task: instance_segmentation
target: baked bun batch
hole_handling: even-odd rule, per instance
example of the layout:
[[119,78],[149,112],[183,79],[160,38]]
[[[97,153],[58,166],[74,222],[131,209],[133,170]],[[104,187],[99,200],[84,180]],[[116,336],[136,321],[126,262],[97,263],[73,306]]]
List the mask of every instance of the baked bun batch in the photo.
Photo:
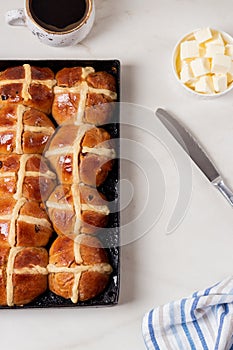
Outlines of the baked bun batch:
[[113,166],[115,155],[114,143],[107,131],[100,126],[109,122],[117,99],[115,77],[104,71],[97,72],[91,67],[81,67],[63,68],[55,74],[50,68],[33,67],[27,63],[22,66],[11,67],[0,73],[0,306],[22,306],[29,303],[48,290],[75,303],[91,299],[101,293],[107,287],[112,270],[107,253],[96,234],[100,228],[106,227],[108,221],[109,209],[106,197],[97,189],[106,179]]

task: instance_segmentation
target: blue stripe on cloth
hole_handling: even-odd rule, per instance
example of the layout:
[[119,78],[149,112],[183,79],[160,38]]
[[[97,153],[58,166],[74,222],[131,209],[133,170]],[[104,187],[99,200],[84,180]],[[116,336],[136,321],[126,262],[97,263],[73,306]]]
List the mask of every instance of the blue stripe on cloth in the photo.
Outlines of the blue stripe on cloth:
[[213,287],[209,287],[211,288],[206,289],[204,293],[205,296],[209,295],[209,294]]
[[194,310],[195,310],[197,305],[200,298],[201,297],[196,297],[194,300],[191,310],[191,316],[193,320],[193,324],[197,332],[199,338],[201,342],[203,350],[209,350],[207,345],[205,339],[198,322],[196,319]]
[[[225,304],[225,309],[221,315],[220,320],[220,324],[219,326],[217,338],[215,348],[214,350],[218,350],[219,346],[219,344],[220,340],[223,327],[223,324],[225,316],[229,313],[229,308],[227,304]],[[220,305],[219,307],[221,307]]]
[[151,310],[149,314],[148,321],[148,326],[151,339],[152,342],[154,346],[155,350],[160,350],[160,349],[157,342],[155,338],[154,330],[152,320],[153,322],[153,310]]
[[[144,316],[141,329],[144,336],[145,328],[148,332],[148,315],[147,317],[145,316]],[[149,345],[147,343],[147,339],[143,336],[144,343],[147,349],[147,350],[151,350],[149,348]]]
[[173,325],[175,324],[174,309],[174,302],[171,302],[170,305],[169,310],[170,308],[170,318],[171,322],[170,323],[170,327],[174,335],[176,340],[179,347],[179,350],[184,350],[184,348],[178,333],[177,334],[176,327]]
[[185,308],[185,304],[187,300],[188,299],[183,299],[181,302],[181,317],[182,327],[186,336],[187,339],[190,345],[191,349],[192,350],[196,350],[196,348],[195,346],[192,338],[186,323]]

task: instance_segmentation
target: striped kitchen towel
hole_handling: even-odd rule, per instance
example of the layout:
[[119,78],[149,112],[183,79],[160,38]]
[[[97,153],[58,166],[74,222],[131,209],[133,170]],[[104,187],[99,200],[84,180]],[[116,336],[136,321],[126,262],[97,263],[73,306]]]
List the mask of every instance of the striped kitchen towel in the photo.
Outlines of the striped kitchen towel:
[[146,314],[143,319],[142,330],[144,340],[148,350],[203,350],[233,350],[233,277],[229,277],[223,281],[203,291],[197,292],[190,297],[178,301],[172,302],[163,306],[157,307]]

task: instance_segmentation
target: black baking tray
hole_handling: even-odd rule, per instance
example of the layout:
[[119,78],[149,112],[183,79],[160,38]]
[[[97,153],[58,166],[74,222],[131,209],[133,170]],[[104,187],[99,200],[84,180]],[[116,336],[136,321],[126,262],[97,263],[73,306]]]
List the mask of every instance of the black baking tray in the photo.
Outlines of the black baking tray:
[[[81,307],[94,307],[113,306],[117,304],[119,299],[120,285],[120,221],[119,198],[119,176],[120,172],[119,163],[119,159],[117,156],[113,169],[109,174],[105,182],[101,185],[99,189],[107,198],[111,203],[111,213],[109,217],[108,227],[102,231],[98,232],[97,236],[106,248],[113,271],[108,285],[104,292],[91,300],[75,304],[68,300],[60,297],[48,290],[43,294],[29,304],[23,306],[5,307],[0,305],[0,309],[22,309],[41,308],[70,307],[74,308]],[[54,59],[43,59],[39,60],[29,59],[21,59],[17,60],[0,60],[0,72],[10,67],[28,64],[40,67],[48,67],[52,69],[55,74],[61,69],[65,67],[72,67],[79,66],[84,67],[91,66],[97,71],[105,71],[111,74],[115,77],[117,84],[117,102],[110,123],[103,126],[110,134],[115,141],[117,155],[119,155],[120,145],[119,139],[120,135],[120,110],[119,106],[120,98],[120,70],[121,68],[120,61],[116,59],[110,60],[80,60],[68,59],[64,60]],[[56,237],[55,232],[51,242]]]

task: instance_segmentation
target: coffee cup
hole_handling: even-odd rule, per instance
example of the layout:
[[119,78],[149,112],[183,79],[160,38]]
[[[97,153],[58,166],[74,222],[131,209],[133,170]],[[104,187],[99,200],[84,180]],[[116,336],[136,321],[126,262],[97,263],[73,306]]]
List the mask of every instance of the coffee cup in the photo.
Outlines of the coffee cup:
[[95,15],[95,9],[94,0],[25,0],[24,8],[8,11],[5,17],[8,24],[12,26],[25,26],[42,42],[48,45],[57,47],[72,46],[82,41],[88,34],[93,26]]

